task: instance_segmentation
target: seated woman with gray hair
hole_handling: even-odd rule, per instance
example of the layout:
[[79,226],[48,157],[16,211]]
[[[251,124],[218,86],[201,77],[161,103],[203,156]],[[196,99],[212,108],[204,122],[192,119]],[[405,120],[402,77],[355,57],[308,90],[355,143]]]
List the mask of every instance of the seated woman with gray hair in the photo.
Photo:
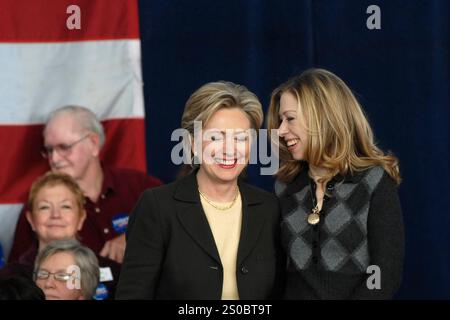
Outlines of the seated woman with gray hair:
[[94,296],[99,280],[99,266],[97,257],[90,249],[81,245],[76,239],[65,239],[51,242],[41,250],[36,258],[34,270],[34,279],[38,287],[44,292],[46,300],[89,300]]

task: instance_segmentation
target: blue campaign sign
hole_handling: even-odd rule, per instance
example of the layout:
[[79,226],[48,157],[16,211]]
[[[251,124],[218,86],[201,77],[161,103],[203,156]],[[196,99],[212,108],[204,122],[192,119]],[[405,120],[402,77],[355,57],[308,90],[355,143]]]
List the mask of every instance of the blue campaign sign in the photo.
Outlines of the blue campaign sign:
[[3,251],[2,245],[0,243],[0,268],[2,268],[6,263],[6,262]]
[[95,294],[93,298],[95,300],[104,300],[108,298],[109,294],[107,287],[102,283],[99,283],[98,288],[97,286]]
[[128,221],[129,217],[127,213],[119,213],[113,217],[112,221],[112,225],[114,229],[117,233],[125,233],[128,225]]

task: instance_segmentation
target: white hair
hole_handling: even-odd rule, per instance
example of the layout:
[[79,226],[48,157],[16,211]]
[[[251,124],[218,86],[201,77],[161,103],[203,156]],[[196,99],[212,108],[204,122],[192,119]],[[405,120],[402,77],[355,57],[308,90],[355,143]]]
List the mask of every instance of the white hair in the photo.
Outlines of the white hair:
[[63,114],[67,114],[72,115],[77,122],[80,126],[82,128],[92,132],[99,136],[100,147],[102,147],[104,143],[105,139],[104,129],[103,126],[94,112],[85,107],[72,105],[68,105],[57,109],[51,112],[48,117],[45,126],[46,128],[50,121],[58,116]]

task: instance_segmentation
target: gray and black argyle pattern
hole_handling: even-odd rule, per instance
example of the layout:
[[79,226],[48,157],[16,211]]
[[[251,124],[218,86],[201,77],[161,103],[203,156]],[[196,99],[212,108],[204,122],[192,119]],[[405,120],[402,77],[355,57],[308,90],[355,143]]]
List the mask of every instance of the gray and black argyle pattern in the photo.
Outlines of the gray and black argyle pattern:
[[300,271],[308,269],[313,263],[317,268],[327,271],[348,274],[358,274],[365,273],[370,261],[367,237],[367,223],[371,197],[385,173],[382,167],[375,167],[346,178],[334,179],[327,184],[327,192],[322,209],[320,224],[313,226],[308,224],[307,217],[313,208],[314,184],[305,173],[301,174],[293,184],[287,185],[277,180],[275,186],[275,191],[280,200],[282,207],[282,241],[288,256],[288,264]]

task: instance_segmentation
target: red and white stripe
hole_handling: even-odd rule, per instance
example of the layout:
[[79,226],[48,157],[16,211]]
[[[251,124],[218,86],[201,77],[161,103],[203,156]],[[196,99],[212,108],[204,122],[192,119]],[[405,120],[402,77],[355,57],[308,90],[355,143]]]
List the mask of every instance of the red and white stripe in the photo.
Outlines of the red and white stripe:
[[[33,180],[49,169],[46,161],[38,154],[42,143],[42,127],[48,113],[57,108],[68,104],[85,106],[91,109],[98,115],[105,127],[106,141],[101,156],[104,163],[146,171],[144,109],[142,85],[138,13],[137,0],[0,0],[0,7],[0,124],[0,213],[0,241],[5,251],[9,252],[18,212],[26,199],[28,190]],[[81,11],[81,29],[68,30],[65,22],[72,13],[65,12],[70,5],[78,5]]]

